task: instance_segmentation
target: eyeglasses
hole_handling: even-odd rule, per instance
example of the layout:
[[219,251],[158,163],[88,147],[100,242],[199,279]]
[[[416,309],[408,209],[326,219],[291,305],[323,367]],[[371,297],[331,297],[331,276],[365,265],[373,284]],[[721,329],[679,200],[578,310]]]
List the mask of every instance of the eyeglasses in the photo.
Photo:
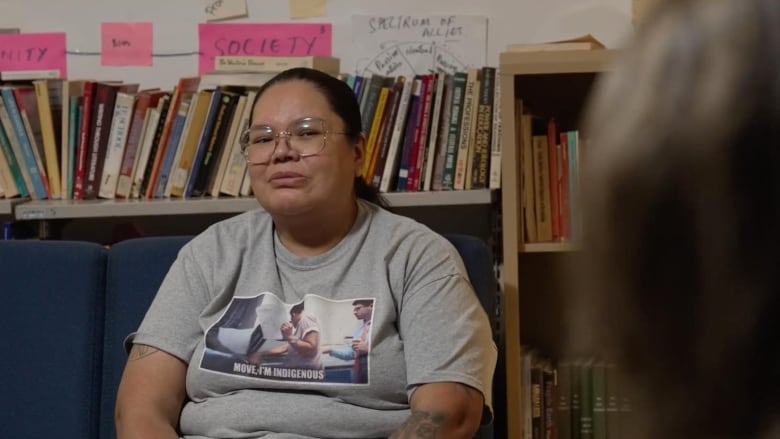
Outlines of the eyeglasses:
[[325,147],[327,134],[350,134],[345,132],[326,131],[324,120],[318,118],[306,117],[293,122],[285,131],[276,132],[269,126],[256,126],[246,129],[242,134],[240,140],[242,151],[247,163],[255,165],[264,165],[270,163],[273,155],[280,142],[280,138],[284,137],[288,148],[297,152],[300,157],[305,157],[319,154]]

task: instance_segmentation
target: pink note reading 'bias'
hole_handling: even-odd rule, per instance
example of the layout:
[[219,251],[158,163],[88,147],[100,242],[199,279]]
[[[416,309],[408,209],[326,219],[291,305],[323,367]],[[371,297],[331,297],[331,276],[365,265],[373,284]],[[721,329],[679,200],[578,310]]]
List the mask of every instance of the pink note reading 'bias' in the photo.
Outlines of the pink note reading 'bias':
[[199,58],[198,69],[200,75],[214,70],[214,61],[216,56],[228,55],[233,56],[331,56],[332,50],[332,25],[328,23],[297,23],[291,24],[281,23],[277,24],[273,23],[200,23],[199,28]]
[[66,33],[36,33],[0,34],[0,71],[41,70],[51,70],[58,69],[62,78],[67,77],[66,42]]
[[153,30],[153,26],[151,22],[103,22],[101,26],[101,64],[105,66],[152,66]]

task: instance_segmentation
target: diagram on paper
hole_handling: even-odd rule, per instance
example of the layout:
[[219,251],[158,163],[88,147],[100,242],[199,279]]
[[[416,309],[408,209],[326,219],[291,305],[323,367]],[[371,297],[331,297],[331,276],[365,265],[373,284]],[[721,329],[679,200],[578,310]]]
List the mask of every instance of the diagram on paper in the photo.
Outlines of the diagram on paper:
[[355,73],[361,75],[379,74],[384,76],[413,75],[441,71],[448,73],[463,71],[469,66],[480,67],[486,65],[487,39],[487,18],[467,16],[353,16],[353,43],[356,62]]

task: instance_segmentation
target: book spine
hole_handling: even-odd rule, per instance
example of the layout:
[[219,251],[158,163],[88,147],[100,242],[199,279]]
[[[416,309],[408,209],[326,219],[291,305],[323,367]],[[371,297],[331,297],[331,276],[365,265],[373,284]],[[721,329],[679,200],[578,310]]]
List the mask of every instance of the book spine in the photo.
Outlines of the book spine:
[[133,113],[133,106],[135,102],[135,97],[133,94],[119,93],[117,97],[107,145],[107,149],[103,166],[103,174],[100,183],[98,197],[112,199],[115,197],[119,173],[130,126]]
[[464,99],[467,75],[463,72],[457,72],[453,78],[453,90],[449,124],[448,137],[442,180],[442,190],[450,190],[455,189],[455,173],[459,142],[461,135],[462,117],[465,104]]
[[493,189],[500,189],[501,185],[501,175],[502,167],[501,163],[502,151],[502,115],[499,109],[501,104],[501,85],[500,77],[497,70],[494,85],[494,96],[492,129],[490,153],[489,174],[488,188]]
[[56,140],[50,100],[48,83],[44,80],[33,81],[34,90],[37,101],[41,132],[47,175],[52,199],[58,199],[62,197],[59,161],[58,157]]
[[5,156],[12,179],[20,197],[28,197],[28,191],[24,181],[23,175],[18,162],[13,151],[11,143],[9,138],[2,123],[0,123],[0,148],[2,149],[1,153]]
[[90,149],[91,131],[93,115],[93,103],[95,95],[96,82],[89,81],[85,82],[82,100],[82,105],[81,122],[79,132],[79,141],[77,149],[75,171],[74,188],[73,199],[83,199],[87,159],[88,153]]
[[379,192],[388,192],[397,175],[400,155],[402,151],[402,145],[407,119],[410,112],[410,107],[412,91],[415,81],[411,78],[405,78],[398,109],[394,123],[388,151],[386,161],[381,172],[381,178],[377,183],[376,179],[371,183],[379,187]]
[[208,193],[215,197],[219,196],[220,190],[220,186],[226,174],[231,157],[234,145],[238,143],[242,128],[241,123],[245,109],[247,105],[247,94],[241,94],[238,99],[231,118],[228,136],[219,154],[217,173],[210,180],[208,186]]
[[231,149],[230,156],[224,178],[220,186],[220,193],[227,195],[238,196],[242,181],[246,171],[247,164],[240,147],[240,137],[242,130],[248,127],[250,114],[252,110],[252,106],[257,92],[252,90],[247,93],[246,105],[239,124],[239,133]]
[[141,142],[144,136],[144,131],[148,119],[147,115],[150,107],[156,106],[156,99],[159,99],[159,93],[156,98],[150,93],[141,92],[137,98],[129,130],[128,137],[120,167],[115,194],[115,198],[127,198],[130,192],[133,169],[137,161],[137,153]]
[[478,70],[475,68],[469,68],[467,74],[463,99],[460,137],[459,135],[455,166],[454,189],[461,190],[466,188],[467,168],[469,157],[469,150],[472,137],[472,130],[475,128],[472,123],[472,116],[475,109],[474,103],[478,96]]
[[154,161],[158,154],[162,141],[162,134],[164,130],[165,122],[170,112],[174,111],[172,105],[171,99],[166,99],[162,107],[159,112],[159,117],[149,149],[146,164],[143,170],[143,174],[141,180],[141,185],[139,189],[139,196],[146,199],[150,198],[151,192],[153,189],[153,182],[152,177],[154,170]]
[[561,237],[560,214],[560,196],[558,182],[558,170],[560,166],[559,161],[559,149],[557,130],[557,122],[553,119],[549,119],[547,127],[548,155],[548,163],[549,171],[548,173],[550,192],[551,223],[552,227],[552,240],[559,240]]
[[201,160],[192,178],[194,182],[191,189],[191,195],[196,197],[205,195],[208,181],[215,168],[217,158],[225,143],[227,138],[231,120],[238,100],[238,96],[234,94],[223,94],[221,100],[211,137]]
[[446,77],[445,73],[437,73],[435,76],[435,89],[433,94],[434,98],[432,109],[432,114],[430,120],[430,127],[427,146],[426,150],[427,152],[424,162],[424,171],[421,184],[421,189],[427,191],[431,190],[436,156],[438,151],[439,128],[441,120],[442,110],[442,106],[444,99],[444,88]]
[[174,165],[174,159],[177,153],[179,142],[183,134],[184,128],[189,110],[190,102],[184,101],[179,105],[177,117],[176,116],[171,134],[168,139],[168,144],[165,148],[164,156],[161,165],[153,194],[154,198],[160,198],[164,197],[165,189],[168,184],[169,177],[172,172],[172,168]]
[[496,69],[492,67],[482,67],[479,96],[477,111],[477,118],[474,147],[474,156],[471,169],[471,189],[482,189],[488,187],[488,171],[490,156],[491,137],[493,133],[492,125],[493,120],[494,97],[495,91]]
[[571,439],[571,409],[570,405],[571,397],[571,364],[568,362],[559,362],[557,368],[556,374],[557,380],[556,392],[557,400],[556,406],[555,421],[557,432],[556,436],[560,439]]
[[8,138],[13,154],[18,164],[19,170],[28,194],[33,199],[38,199],[29,171],[25,162],[25,159],[23,151],[10,118],[10,116],[4,102],[4,97],[0,95],[0,125],[2,125]]
[[406,81],[404,76],[399,76],[396,81],[390,94],[384,114],[379,136],[378,137],[376,150],[372,157],[366,178],[367,183],[378,189],[380,184],[384,166],[387,162],[387,157],[390,147],[390,143],[394,129],[394,124],[397,118],[398,110],[404,85]]
[[108,146],[108,140],[115,107],[116,97],[118,92],[118,88],[110,84],[99,83],[97,86],[93,120],[94,120],[91,145],[88,156],[86,171],[84,182],[83,200],[96,199],[98,195],[100,184],[102,180],[103,167]]
[[416,128],[419,122],[422,101],[421,100],[422,82],[418,77],[413,80],[412,96],[410,98],[409,108],[410,113],[407,119],[403,141],[403,147],[400,153],[400,157],[395,188],[396,191],[404,191],[406,187],[406,181],[408,177],[409,165],[414,144]]
[[407,181],[406,191],[418,191],[421,187],[422,174],[424,169],[424,163],[427,152],[428,129],[431,121],[431,109],[433,102],[433,98],[435,83],[435,76],[431,74],[423,76],[423,94],[421,94],[422,102],[422,112],[415,133],[415,144],[413,148],[412,162],[410,165],[410,177]]
[[452,103],[453,89],[453,85],[452,75],[445,74],[444,87],[444,99],[442,105],[441,114],[438,132],[438,137],[436,149],[437,150],[435,159],[433,175],[431,183],[431,189],[435,191],[442,190],[442,183],[447,147],[449,127],[450,114]]

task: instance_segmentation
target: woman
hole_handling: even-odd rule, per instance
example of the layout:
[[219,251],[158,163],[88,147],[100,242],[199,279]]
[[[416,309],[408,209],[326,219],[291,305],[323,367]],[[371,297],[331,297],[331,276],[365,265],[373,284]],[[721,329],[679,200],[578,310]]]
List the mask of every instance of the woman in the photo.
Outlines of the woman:
[[634,423],[625,434],[632,438],[780,438],[780,350],[776,339],[780,317],[780,277],[775,256],[780,238],[780,147],[780,3],[776,0],[693,0],[669,2],[645,23],[633,45],[622,54],[610,74],[602,78],[589,112],[588,129],[592,136],[586,180],[587,240],[580,267],[583,275],[573,287],[573,312],[578,320],[571,328],[573,346],[616,360],[634,401]]
[[[376,196],[359,177],[365,157],[358,104],[351,90],[340,80],[314,70],[299,68],[281,73],[261,88],[251,114],[251,126],[243,137],[252,188],[262,208],[213,225],[182,249],[136,334],[118,394],[116,415],[119,438],[177,438],[177,429],[184,438],[290,438],[335,437],[344,438],[423,437],[471,438],[482,420],[490,419],[490,388],[496,355],[488,320],[469,283],[458,254],[446,240],[417,223],[379,208]],[[229,309],[232,300],[263,295],[263,303],[339,303],[349,306],[357,297],[374,299],[368,384],[328,382],[327,375],[304,369],[259,366],[239,361],[229,373],[202,368],[203,333]]]

